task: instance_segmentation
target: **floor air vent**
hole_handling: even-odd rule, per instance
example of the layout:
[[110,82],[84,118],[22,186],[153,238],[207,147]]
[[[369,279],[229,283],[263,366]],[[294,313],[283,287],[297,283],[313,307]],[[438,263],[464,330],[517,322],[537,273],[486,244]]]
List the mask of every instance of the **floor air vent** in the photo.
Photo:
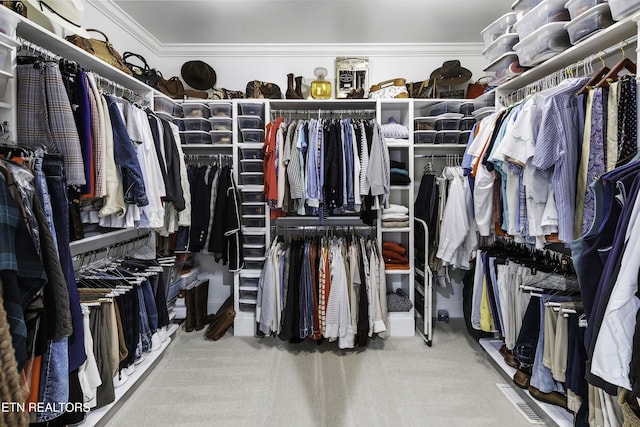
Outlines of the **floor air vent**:
[[502,392],[505,396],[516,408],[530,424],[543,425],[546,424],[537,412],[522,398],[514,388],[507,384],[502,384],[498,383],[497,386]]

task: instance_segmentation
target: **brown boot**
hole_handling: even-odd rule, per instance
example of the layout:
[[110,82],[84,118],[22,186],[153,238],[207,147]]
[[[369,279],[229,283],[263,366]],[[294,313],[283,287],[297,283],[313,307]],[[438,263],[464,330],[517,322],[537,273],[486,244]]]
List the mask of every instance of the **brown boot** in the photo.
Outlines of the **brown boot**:
[[292,73],[288,73],[290,74],[287,74],[287,80],[288,80],[287,84],[286,99],[301,99],[302,97],[298,95],[295,89],[294,88],[294,76]]
[[199,331],[203,329],[208,322],[208,315],[207,311],[208,301],[208,290],[209,284],[208,280],[201,283],[194,288],[195,294],[195,330]]
[[195,324],[196,311],[195,302],[195,288],[192,288],[185,291],[186,318],[185,323],[185,331],[190,332],[194,330]]
[[299,99],[303,99],[304,97],[302,93],[302,76],[299,76],[295,77],[295,92]]

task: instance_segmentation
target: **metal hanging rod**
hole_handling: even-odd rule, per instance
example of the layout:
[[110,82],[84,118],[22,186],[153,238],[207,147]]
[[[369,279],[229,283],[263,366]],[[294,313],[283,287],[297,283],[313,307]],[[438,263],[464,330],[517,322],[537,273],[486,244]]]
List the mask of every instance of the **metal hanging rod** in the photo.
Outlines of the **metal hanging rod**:
[[569,65],[546,76],[538,80],[520,88],[508,95],[500,97],[500,104],[507,106],[513,105],[522,101],[532,94],[538,92],[558,86],[561,82],[569,78],[580,77],[587,77],[595,72],[593,63],[601,62],[604,67],[604,59],[614,54],[621,53],[623,57],[626,55],[625,49],[631,44],[637,43],[637,35],[630,38],[617,44],[593,54],[573,64]]
[[[141,106],[145,104],[145,97],[142,95],[134,91],[96,73],[91,71],[91,72],[95,77],[97,84],[105,90],[111,92],[115,95],[117,95],[118,90],[124,98],[126,93],[132,98],[135,103],[136,98],[140,99]],[[27,55],[41,56],[48,60],[55,61],[59,61],[65,58],[43,47],[21,37],[17,35],[17,40],[26,51]]]

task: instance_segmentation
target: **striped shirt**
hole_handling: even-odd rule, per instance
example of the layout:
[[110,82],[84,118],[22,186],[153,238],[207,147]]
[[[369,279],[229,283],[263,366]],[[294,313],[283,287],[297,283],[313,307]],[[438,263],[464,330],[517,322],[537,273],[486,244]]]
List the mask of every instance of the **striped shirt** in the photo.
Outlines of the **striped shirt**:
[[578,153],[580,145],[580,123],[582,112],[576,93],[585,83],[585,78],[567,80],[567,84],[558,91],[548,97],[545,102],[540,131],[537,140],[532,164],[539,169],[546,170],[553,167],[553,187],[559,219],[558,228],[560,241],[571,242],[573,238],[577,170],[578,166]]

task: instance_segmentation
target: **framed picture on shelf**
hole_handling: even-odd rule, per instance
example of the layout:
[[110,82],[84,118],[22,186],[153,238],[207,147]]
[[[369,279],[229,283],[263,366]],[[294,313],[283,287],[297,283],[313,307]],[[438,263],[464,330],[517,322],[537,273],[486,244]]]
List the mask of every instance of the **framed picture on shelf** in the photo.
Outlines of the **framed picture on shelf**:
[[368,57],[336,57],[336,98],[347,98],[347,94],[353,90],[361,88],[367,93],[369,87],[368,78]]

